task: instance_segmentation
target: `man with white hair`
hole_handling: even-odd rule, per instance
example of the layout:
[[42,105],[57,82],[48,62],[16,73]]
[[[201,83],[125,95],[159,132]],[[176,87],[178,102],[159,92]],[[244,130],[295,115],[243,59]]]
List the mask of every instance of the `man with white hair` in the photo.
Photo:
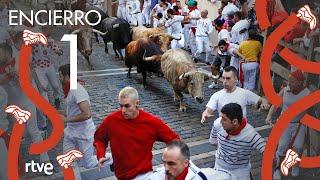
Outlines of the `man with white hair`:
[[115,176],[119,179],[145,179],[153,174],[152,171],[152,148],[155,141],[159,141],[168,143],[175,139],[179,139],[179,136],[164,123],[163,120],[139,108],[140,101],[137,90],[131,87],[124,87],[119,94],[119,103],[120,109],[108,115],[96,131],[94,135],[94,143],[100,168],[104,162],[109,159],[104,156],[109,143],[110,142],[115,171]]
[[213,28],[211,20],[207,17],[208,13],[208,11],[207,10],[203,10],[202,12],[201,10],[201,17],[199,21],[197,21],[197,29],[195,34],[196,38],[196,42],[197,50],[194,56],[197,60],[200,56],[200,54],[205,48],[206,57],[205,61],[206,63],[210,63],[209,60],[209,58],[211,54],[211,50],[210,46],[211,46],[209,35],[213,32]]

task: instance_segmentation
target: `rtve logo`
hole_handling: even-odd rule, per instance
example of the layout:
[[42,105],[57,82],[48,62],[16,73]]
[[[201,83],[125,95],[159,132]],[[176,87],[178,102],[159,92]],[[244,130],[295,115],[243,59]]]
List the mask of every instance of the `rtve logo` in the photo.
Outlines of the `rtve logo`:
[[31,172],[43,172],[47,175],[52,175],[53,173],[53,165],[50,163],[36,163],[32,160],[30,163],[26,163],[25,166],[25,172],[29,172],[30,168],[31,170]]

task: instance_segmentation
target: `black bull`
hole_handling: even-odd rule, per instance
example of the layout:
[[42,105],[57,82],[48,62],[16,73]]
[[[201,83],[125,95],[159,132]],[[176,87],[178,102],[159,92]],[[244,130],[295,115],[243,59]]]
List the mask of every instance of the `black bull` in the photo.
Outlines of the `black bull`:
[[[137,73],[142,73],[143,79],[143,84],[145,88],[146,86],[146,73],[148,72],[152,72],[160,74],[162,74],[161,69],[161,65],[160,61],[157,61],[157,59],[161,58],[162,53],[159,47],[152,39],[148,38],[143,38],[136,41],[133,41],[128,44],[126,48],[126,52],[125,63],[128,68],[129,68],[128,72],[127,77],[130,77],[131,69],[134,64],[137,68]],[[149,61],[145,60],[145,57],[153,57],[153,60]]]
[[101,31],[103,32],[107,32],[106,36],[102,36],[105,44],[105,52],[108,53],[107,44],[110,40],[113,44],[113,48],[116,55],[116,57],[121,57],[119,58],[123,59],[123,56],[121,52],[121,49],[123,49],[128,45],[131,40],[130,28],[130,24],[125,20],[121,18],[113,17],[108,17],[103,20],[101,24]]

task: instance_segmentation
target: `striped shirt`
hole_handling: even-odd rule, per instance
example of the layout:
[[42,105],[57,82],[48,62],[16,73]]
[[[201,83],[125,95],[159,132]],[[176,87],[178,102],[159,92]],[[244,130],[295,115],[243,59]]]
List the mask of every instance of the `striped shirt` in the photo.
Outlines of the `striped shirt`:
[[209,142],[213,144],[218,144],[218,148],[216,152],[216,164],[223,168],[227,170],[231,170],[241,168],[250,167],[250,158],[252,150],[257,149],[260,153],[264,152],[265,145],[265,141],[255,130],[251,125],[247,123],[243,130],[241,131],[239,135],[233,136],[229,136],[229,139],[227,139],[227,132],[223,128],[221,124],[221,118],[218,118],[214,123],[211,133]]

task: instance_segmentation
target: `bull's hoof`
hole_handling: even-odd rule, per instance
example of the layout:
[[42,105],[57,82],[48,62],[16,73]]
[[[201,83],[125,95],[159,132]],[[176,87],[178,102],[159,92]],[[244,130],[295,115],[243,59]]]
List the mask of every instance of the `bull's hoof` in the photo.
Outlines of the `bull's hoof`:
[[127,78],[130,78],[131,80],[131,74],[127,73]]
[[180,107],[179,110],[179,112],[186,112],[186,108],[187,109],[184,105],[184,107]]
[[147,75],[149,76],[148,77],[152,79],[153,78],[153,74],[151,73]]

